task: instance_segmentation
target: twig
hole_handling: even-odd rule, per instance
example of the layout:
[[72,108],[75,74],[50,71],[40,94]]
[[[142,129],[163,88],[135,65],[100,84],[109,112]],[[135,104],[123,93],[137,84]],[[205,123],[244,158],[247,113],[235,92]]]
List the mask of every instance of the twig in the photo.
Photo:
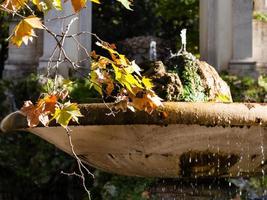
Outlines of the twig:
[[45,20],[45,22],[49,22],[53,21],[58,20],[66,19],[76,15],[78,14],[73,13],[75,14],[71,14],[66,16],[61,17],[57,17]]
[[81,179],[83,187],[86,192],[88,196],[88,199],[91,200],[91,194],[89,190],[87,188],[86,184],[86,180],[85,175],[83,171],[84,170],[90,175],[94,178],[94,174],[91,173],[88,169],[82,162],[81,160],[77,155],[74,149],[74,146],[72,142],[72,138],[70,132],[71,130],[68,128],[65,129],[69,140],[69,144],[71,148],[71,151],[76,160],[77,164],[78,164],[79,174],[77,174],[74,172],[70,174],[66,173],[65,174],[69,176],[75,176],[75,175]]

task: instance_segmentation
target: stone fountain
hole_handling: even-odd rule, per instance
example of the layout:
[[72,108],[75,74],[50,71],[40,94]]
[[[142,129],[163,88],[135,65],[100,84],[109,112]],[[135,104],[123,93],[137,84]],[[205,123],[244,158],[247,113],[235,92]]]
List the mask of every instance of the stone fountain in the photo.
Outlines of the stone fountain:
[[[246,177],[265,174],[267,166],[266,144],[267,140],[267,104],[247,103],[220,103],[214,102],[166,102],[163,107],[149,115],[144,112],[120,112],[115,117],[107,115],[109,111],[105,104],[84,104],[79,106],[84,117],[80,119],[80,124],[71,124],[72,138],[76,153],[82,161],[93,167],[109,172],[129,176],[170,178],[191,179],[227,178]],[[68,137],[63,128],[55,124],[49,127],[28,128],[26,118],[18,111],[7,116],[1,123],[1,131],[6,132],[17,130],[22,130],[32,133],[53,144],[66,153],[71,154]],[[207,83],[200,91],[196,86],[196,92],[209,91],[205,98],[215,98],[213,91],[219,91],[223,94],[228,96],[228,100],[231,101],[227,87],[223,81],[219,79],[211,66],[196,60],[202,70],[198,70]],[[173,77],[168,73],[162,67],[162,73],[153,74],[155,80],[159,80],[163,77]],[[172,63],[185,52],[183,48],[180,53],[171,57]],[[178,99],[181,87],[177,87],[175,95],[169,97]],[[156,60],[156,52],[152,48],[151,55],[152,60]],[[168,91],[168,87],[157,87]],[[181,197],[176,199],[191,199],[188,197]],[[155,48],[156,44],[151,42],[151,47]],[[223,197],[213,199],[227,199]],[[214,90],[206,89],[210,87]],[[185,84],[180,80],[181,84]]]

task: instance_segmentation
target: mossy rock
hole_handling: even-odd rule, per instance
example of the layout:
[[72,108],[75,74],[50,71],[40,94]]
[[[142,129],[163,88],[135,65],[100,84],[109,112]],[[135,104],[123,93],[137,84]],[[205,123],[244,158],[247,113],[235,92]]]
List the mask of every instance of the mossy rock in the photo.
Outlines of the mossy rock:
[[229,86],[221,78],[215,69],[207,63],[199,60],[194,56],[190,53],[183,51],[185,52],[178,53],[171,56],[166,63],[166,67],[161,61],[142,63],[145,70],[144,75],[150,77],[155,85],[154,90],[160,97],[166,101],[175,101],[198,102],[212,101],[215,102],[232,102],[232,98]]

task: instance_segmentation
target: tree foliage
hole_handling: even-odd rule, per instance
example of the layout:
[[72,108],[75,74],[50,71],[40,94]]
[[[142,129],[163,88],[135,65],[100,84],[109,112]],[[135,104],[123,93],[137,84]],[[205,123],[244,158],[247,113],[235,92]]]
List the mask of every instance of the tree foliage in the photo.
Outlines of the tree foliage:
[[[179,35],[181,30],[185,28],[191,31],[188,36],[188,46],[190,51],[194,53],[198,53],[199,33],[198,25],[199,19],[199,0],[157,0],[149,1],[151,0],[134,1],[133,5],[134,12],[129,12],[121,7],[119,4],[114,4],[114,1],[108,0],[103,0],[103,4],[99,6],[95,5],[93,7],[93,32],[97,33],[100,37],[104,38],[108,41],[116,42],[129,38],[142,35],[150,35],[169,40],[174,44],[176,44],[180,47]],[[117,30],[111,32],[108,30]]]

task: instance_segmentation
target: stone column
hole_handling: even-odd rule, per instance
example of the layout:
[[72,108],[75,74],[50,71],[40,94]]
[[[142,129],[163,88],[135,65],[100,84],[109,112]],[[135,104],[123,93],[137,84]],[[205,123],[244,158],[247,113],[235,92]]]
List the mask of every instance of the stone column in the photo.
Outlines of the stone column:
[[[53,32],[57,33],[61,33],[65,29],[67,25],[75,16],[61,20],[55,20],[49,21],[49,19],[60,17],[67,16],[73,13],[73,9],[69,0],[68,2],[63,4],[64,5],[63,12],[58,12],[54,10],[49,11],[45,18],[46,22],[46,26],[50,28]],[[91,2],[88,1],[87,8],[83,9],[79,14],[79,19],[72,24],[69,34],[76,33],[83,31],[91,32]],[[42,74],[46,73],[49,60],[54,49],[56,45],[56,41],[54,39],[49,33],[45,32],[44,35],[44,40],[43,55],[39,61],[38,73]],[[64,45],[64,48],[68,57],[75,62],[76,62],[84,58],[84,54],[82,49],[78,47],[75,41],[71,38],[67,38]],[[58,71],[62,76],[67,77],[70,75],[70,68],[72,67],[70,63],[66,62],[60,64]],[[90,50],[91,46],[91,36],[89,35],[79,36],[79,40],[81,44]],[[55,58],[57,58],[58,52],[55,55]],[[82,65],[86,64],[83,61]]]
[[232,0],[200,0],[200,49],[201,59],[207,62],[215,67],[218,71],[227,70],[229,62],[232,56],[232,27],[231,23],[232,19]]
[[201,59],[206,61],[215,67],[219,71],[229,69],[232,73],[240,75],[250,75],[255,76],[257,75],[256,68],[256,63],[252,58],[252,21],[253,1],[249,0],[200,0],[200,49]]
[[[42,35],[43,35],[42,31],[36,29],[36,33],[38,37],[33,39],[33,42],[29,42],[28,45],[24,45],[24,44],[19,48],[10,43],[9,44],[8,54],[8,58],[5,64],[3,72],[3,79],[14,79],[21,78],[25,77],[31,73],[35,73],[38,65],[38,59],[42,53]],[[9,34],[12,34],[14,27],[20,22],[16,19],[13,19],[10,23],[9,30]]]
[[252,23],[253,1],[247,0],[232,0],[233,15],[232,19],[233,33],[233,38],[232,36],[233,44],[233,52],[232,59],[230,62],[230,72],[241,75],[249,75],[256,76],[256,63],[252,57]]

